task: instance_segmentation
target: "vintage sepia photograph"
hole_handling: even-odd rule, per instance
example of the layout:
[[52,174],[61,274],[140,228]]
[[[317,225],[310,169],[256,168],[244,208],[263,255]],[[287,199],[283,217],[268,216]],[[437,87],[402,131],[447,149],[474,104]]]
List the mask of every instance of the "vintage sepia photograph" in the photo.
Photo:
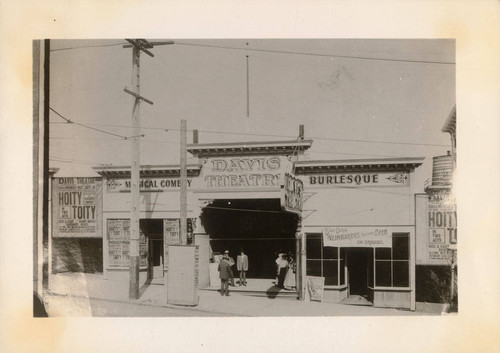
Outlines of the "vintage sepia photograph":
[[86,39],[41,39],[33,41],[34,210],[33,257],[33,317],[327,317],[362,316],[458,316],[460,302],[455,178],[457,170],[456,39],[355,39],[351,38],[283,39],[90,38]]

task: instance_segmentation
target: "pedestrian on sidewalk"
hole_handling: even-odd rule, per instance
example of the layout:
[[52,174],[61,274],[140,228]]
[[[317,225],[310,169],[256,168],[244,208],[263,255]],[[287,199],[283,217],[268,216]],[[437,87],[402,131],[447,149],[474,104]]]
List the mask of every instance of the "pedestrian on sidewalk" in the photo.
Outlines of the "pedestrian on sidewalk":
[[223,258],[222,259],[219,263],[218,267],[219,275],[221,282],[221,295],[224,296],[229,296],[229,291],[228,287],[229,281],[231,277],[231,270],[228,257],[228,254],[225,253]]
[[276,261],[278,269],[278,287],[283,288],[284,286],[284,282],[288,265],[288,263],[286,259],[286,254],[282,253],[280,259],[279,257]]
[[239,276],[240,278],[239,283],[240,287],[242,285],[246,286],[247,285],[246,278],[246,271],[248,271],[248,256],[245,254],[243,249],[240,249],[240,253],[237,257],[237,269],[239,272]]
[[284,288],[288,290],[293,290],[291,289],[296,288],[296,263],[294,260],[293,255],[290,251],[287,256],[288,266],[284,282]]
[[234,276],[233,267],[235,263],[233,258],[229,256],[229,251],[227,250],[225,250],[224,256],[226,256],[222,259],[226,261],[229,263],[230,273],[230,275],[229,284],[234,287],[235,285]]

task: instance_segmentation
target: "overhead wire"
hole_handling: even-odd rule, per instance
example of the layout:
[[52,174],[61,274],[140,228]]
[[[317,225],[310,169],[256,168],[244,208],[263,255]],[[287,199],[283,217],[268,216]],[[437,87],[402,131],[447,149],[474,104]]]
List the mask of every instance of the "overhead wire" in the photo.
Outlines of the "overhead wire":
[[[353,139],[333,138],[313,136],[308,136],[309,139],[334,141],[353,142],[373,143],[386,144],[406,145],[427,146],[448,147],[448,144],[435,144],[425,143],[407,142],[385,141],[378,140],[360,139]],[[288,135],[266,134],[257,133],[237,132],[222,131],[210,130],[206,130],[196,129],[200,132],[208,133],[213,134],[226,134],[230,135],[251,136],[266,137],[287,138],[291,138],[295,139],[297,136]],[[90,123],[86,123],[86,125],[101,126],[113,127],[126,128],[132,128],[134,127],[126,125],[104,124]],[[180,131],[179,128],[154,127],[150,127],[140,126],[139,129],[161,130],[166,131],[164,130]],[[193,131],[193,129],[189,129],[186,131]],[[117,136],[124,138],[126,138],[118,135]]]
[[202,44],[190,43],[175,41],[174,44],[179,45],[199,47],[207,47],[220,49],[233,50],[247,51],[260,52],[270,53],[285,54],[300,55],[320,57],[337,58],[344,58],[365,60],[382,61],[402,62],[413,63],[434,64],[438,64],[455,65],[455,62],[442,61],[420,60],[402,59],[384,58],[380,58],[361,56],[346,55],[330,54],[310,53],[306,52],[300,52],[280,50],[262,49],[250,48],[246,47],[244,48],[223,46],[219,45]]
[[100,45],[85,45],[73,47],[67,47],[52,49],[49,51],[53,52],[70,50],[79,49],[92,48],[105,47],[120,46],[126,44],[125,42],[121,43],[104,44]]

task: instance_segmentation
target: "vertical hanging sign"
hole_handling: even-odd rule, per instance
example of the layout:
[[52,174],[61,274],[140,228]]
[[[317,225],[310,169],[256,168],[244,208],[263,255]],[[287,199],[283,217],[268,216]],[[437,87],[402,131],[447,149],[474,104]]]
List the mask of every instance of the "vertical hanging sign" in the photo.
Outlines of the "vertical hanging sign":
[[180,245],[180,219],[164,219],[163,225],[164,237],[164,269],[168,270],[168,245]]

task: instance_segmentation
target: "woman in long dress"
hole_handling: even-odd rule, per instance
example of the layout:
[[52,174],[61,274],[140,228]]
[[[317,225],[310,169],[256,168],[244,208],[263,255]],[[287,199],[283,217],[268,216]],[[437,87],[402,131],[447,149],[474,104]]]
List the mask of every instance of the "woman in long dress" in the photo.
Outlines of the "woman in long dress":
[[289,253],[288,256],[288,267],[284,282],[284,288],[288,290],[291,290],[296,287],[296,274],[295,276],[296,268],[296,263],[291,253]]

